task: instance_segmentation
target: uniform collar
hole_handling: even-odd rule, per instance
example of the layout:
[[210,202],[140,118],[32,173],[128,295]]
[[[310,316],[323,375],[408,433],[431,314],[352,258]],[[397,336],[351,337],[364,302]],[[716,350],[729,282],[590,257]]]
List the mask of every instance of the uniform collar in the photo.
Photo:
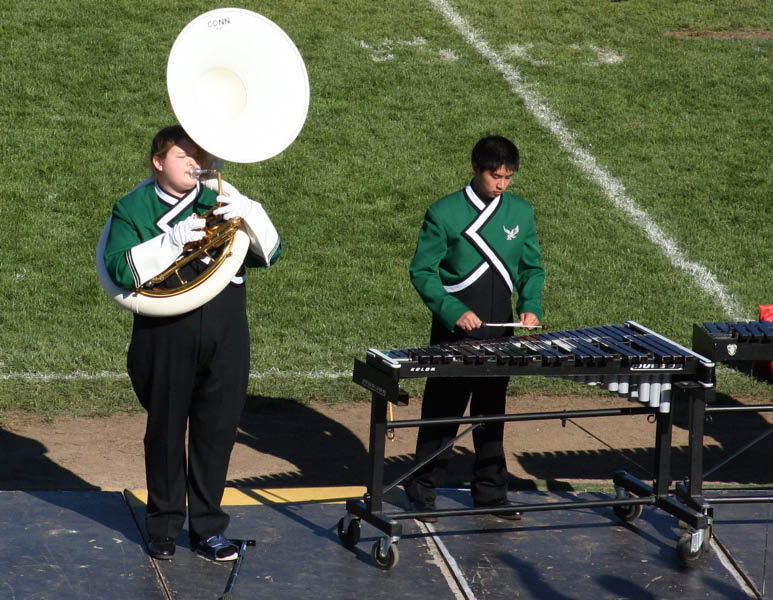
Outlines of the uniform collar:
[[492,203],[496,203],[501,197],[501,194],[495,197],[488,201],[484,200],[477,195],[473,188],[471,182],[465,187],[464,191],[469,201],[481,212],[484,208]]
[[154,183],[156,195],[158,196],[161,201],[171,206],[177,205],[178,203],[182,202],[187,204],[193,201],[198,195],[200,191],[200,183],[198,180],[195,185],[183,198],[178,198],[168,193],[159,186],[157,182]]

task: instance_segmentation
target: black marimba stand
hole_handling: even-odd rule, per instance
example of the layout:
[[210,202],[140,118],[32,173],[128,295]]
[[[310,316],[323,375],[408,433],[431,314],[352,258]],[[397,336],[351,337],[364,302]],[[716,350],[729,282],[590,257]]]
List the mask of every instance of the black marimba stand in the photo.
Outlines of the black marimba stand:
[[[644,346],[656,350],[648,355],[632,350],[627,357],[608,353],[610,346],[624,353],[619,338],[608,340],[597,333],[608,328],[569,332],[574,336],[561,340],[561,332],[550,334],[550,339],[560,341],[557,347],[563,352],[573,348],[564,361],[558,360],[543,348],[545,355],[535,351],[534,361],[526,358],[515,366],[497,353],[476,357],[472,348],[459,349],[465,356],[452,358],[438,349],[426,348],[424,362],[416,360],[395,364],[381,351],[369,350],[366,362],[354,360],[353,381],[372,392],[367,490],[362,499],[349,499],[346,504],[347,514],[338,522],[338,535],[345,547],[353,548],[360,540],[360,520],[364,520],[386,534],[374,543],[371,550],[372,559],[382,569],[392,569],[399,560],[397,544],[402,534],[402,520],[427,516],[446,517],[513,511],[512,505],[499,508],[484,507],[447,510],[388,512],[384,508],[384,495],[423,465],[417,465],[391,483],[384,484],[385,439],[392,429],[455,423],[471,426],[426,460],[434,458],[476,427],[494,422],[587,418],[647,414],[655,414],[656,430],[653,477],[651,486],[621,469],[613,474],[616,497],[604,500],[518,505],[518,510],[524,512],[612,506],[616,516],[629,523],[640,517],[644,505],[653,505],[675,516],[690,528],[677,541],[678,554],[688,564],[700,558],[708,547],[711,537],[711,507],[700,497],[700,474],[702,470],[703,419],[706,405],[714,401],[714,365],[705,358],[629,320],[624,326],[609,326],[616,329],[628,327],[632,338],[639,334],[648,336]],[[648,376],[666,370],[679,397],[673,401],[689,398],[691,428],[689,440],[690,481],[689,502],[684,502],[670,492],[673,411],[639,405],[605,409],[530,413],[433,419],[387,420],[388,404],[408,405],[408,394],[398,386],[401,378],[440,376],[472,377],[533,375],[567,377],[589,376],[595,378],[613,377],[623,374],[631,377]],[[536,342],[523,344],[533,350],[548,342],[541,335],[507,340],[531,339]],[[592,357],[594,344],[599,348],[599,356]],[[576,342],[577,335],[587,342],[582,348],[583,342]],[[513,352],[521,349],[516,340]]]
[[[746,322],[706,322],[693,325],[692,347],[697,352],[716,362],[726,363],[752,361],[773,361],[773,322]],[[689,478],[684,482],[677,484],[676,490],[679,497],[690,506],[705,505],[740,503],[763,503],[773,501],[773,495],[756,495],[724,497],[705,497],[702,488],[704,478],[731,461],[773,433],[773,426],[705,472],[701,469],[690,470]],[[773,405],[763,404],[737,406],[729,405],[713,405],[709,406],[699,403],[691,413],[690,422],[691,449],[693,445],[692,437],[695,436],[695,448],[702,448],[703,424],[707,415],[723,413],[761,412],[773,412]],[[695,465],[702,465],[702,460],[695,457]],[[699,445],[698,436],[702,439]]]

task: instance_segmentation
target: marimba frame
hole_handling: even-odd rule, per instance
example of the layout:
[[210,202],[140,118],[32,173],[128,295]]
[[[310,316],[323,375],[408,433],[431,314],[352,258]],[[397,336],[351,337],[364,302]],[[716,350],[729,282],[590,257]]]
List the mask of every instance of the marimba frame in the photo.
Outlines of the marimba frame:
[[[379,568],[392,569],[400,558],[396,545],[402,534],[401,520],[428,516],[447,517],[512,511],[512,506],[497,508],[484,507],[447,510],[390,512],[384,511],[384,494],[410,475],[410,471],[385,487],[383,480],[387,431],[391,429],[454,423],[476,426],[490,422],[602,417],[638,414],[655,414],[656,431],[653,485],[649,485],[625,471],[617,471],[612,475],[617,497],[605,500],[518,505],[518,511],[525,512],[585,508],[612,507],[616,515],[627,523],[639,517],[643,505],[653,505],[671,514],[690,527],[677,541],[677,551],[686,565],[695,562],[709,547],[712,517],[708,504],[700,497],[700,486],[692,486],[687,504],[670,494],[673,411],[663,412],[649,406],[625,407],[609,409],[499,415],[493,416],[394,421],[387,420],[388,402],[398,405],[407,404],[408,396],[399,386],[400,373],[388,374],[372,365],[355,359],[353,380],[372,392],[367,490],[362,499],[349,499],[346,504],[347,514],[338,522],[338,534],[345,547],[354,547],[360,539],[360,519],[364,520],[387,535],[373,545],[371,555]],[[674,387],[689,398],[690,421],[697,420],[701,423],[690,435],[689,457],[690,465],[690,481],[701,481],[693,476],[702,469],[702,421],[706,405],[714,400],[713,369],[712,364],[707,372],[709,383],[698,383],[693,376],[680,379],[680,375],[672,373]],[[616,371],[604,366],[582,372],[587,375],[600,377]],[[474,376],[502,376],[499,369],[490,365],[489,370],[476,370]],[[519,367],[518,375],[549,374],[535,366],[533,370]],[[429,374],[418,372],[414,376],[443,376],[436,371]],[[455,442],[458,437],[435,454],[443,452]]]

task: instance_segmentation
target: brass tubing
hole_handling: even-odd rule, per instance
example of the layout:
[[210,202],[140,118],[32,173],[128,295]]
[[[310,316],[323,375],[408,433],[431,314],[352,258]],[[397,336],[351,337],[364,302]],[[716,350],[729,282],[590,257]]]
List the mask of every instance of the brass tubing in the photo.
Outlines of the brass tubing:
[[183,254],[174,264],[158,275],[150,279],[149,282],[138,288],[138,292],[147,289],[148,283],[152,284],[157,284],[162,282],[174,274],[178,274],[178,278],[182,281],[178,273],[180,269],[195,259],[205,254],[211,258],[210,251],[228,243],[240,226],[240,220],[235,219],[220,225],[213,230],[207,232],[207,234],[203,242],[196,242],[189,244],[184,247]]

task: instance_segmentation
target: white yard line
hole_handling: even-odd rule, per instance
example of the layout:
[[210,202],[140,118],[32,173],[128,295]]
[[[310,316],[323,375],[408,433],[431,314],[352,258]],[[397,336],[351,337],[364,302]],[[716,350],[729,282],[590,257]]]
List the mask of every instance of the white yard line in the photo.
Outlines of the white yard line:
[[[67,373],[45,372],[18,372],[0,373],[0,380],[24,380],[38,382],[69,380],[99,380],[128,378],[126,372],[116,372],[104,371],[93,373],[76,371]],[[249,375],[250,379],[262,379],[271,377],[280,378],[300,378],[321,380],[326,379],[336,379],[344,377],[351,377],[351,371],[283,371],[276,368],[272,368],[265,371],[251,371]],[[722,374],[736,372],[735,369],[719,363],[716,367],[717,373]]]
[[[436,533],[434,526],[428,523],[415,521],[421,531],[429,536],[425,538],[428,548],[434,559],[436,564],[440,569],[456,600],[477,600],[461,569],[448,549],[440,538]],[[434,546],[430,543],[430,539],[434,542]]]
[[428,0],[466,41],[500,73],[509,84],[512,90],[524,103],[527,108],[543,127],[552,133],[577,167],[602,189],[613,205],[624,213],[630,221],[644,231],[649,240],[661,250],[674,266],[691,276],[700,288],[717,301],[732,321],[750,319],[738,302],[705,266],[689,260],[678,246],[627,193],[622,183],[612,175],[584,148],[576,140],[576,135],[563,124],[560,118],[525,82],[518,71],[489,46],[481,32],[474,29],[468,21],[457,12],[447,0]]
[[[125,372],[114,372],[104,371],[93,373],[76,371],[69,373],[23,372],[0,373],[0,380],[16,379],[39,382],[61,380],[89,380],[120,379],[129,377]],[[315,371],[283,371],[273,368],[263,372],[251,371],[249,375],[250,379],[259,379],[271,377],[284,378],[299,377],[307,379],[334,379],[352,376],[350,371],[345,372],[325,371],[321,370]]]
[[736,581],[749,598],[757,598],[758,596],[751,588],[738,569],[729,558],[723,545],[717,543],[717,540],[712,537],[710,543],[711,549],[719,559],[720,562]]

